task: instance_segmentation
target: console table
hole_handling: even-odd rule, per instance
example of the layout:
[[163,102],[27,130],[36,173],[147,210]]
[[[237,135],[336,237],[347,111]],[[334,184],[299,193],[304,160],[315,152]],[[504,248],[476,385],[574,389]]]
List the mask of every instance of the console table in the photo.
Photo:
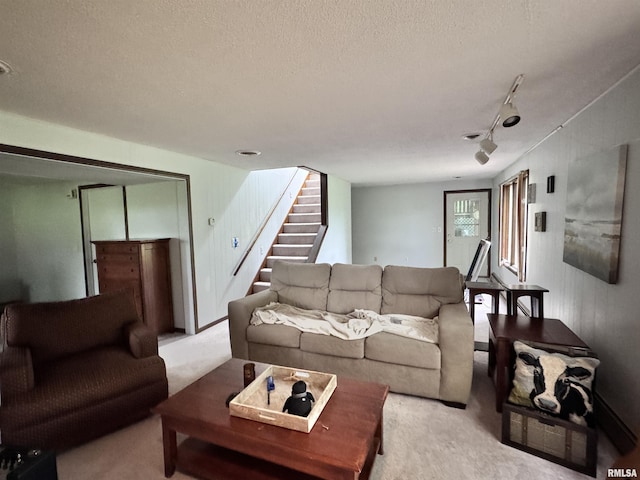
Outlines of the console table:
[[488,375],[493,379],[496,389],[496,412],[502,412],[502,405],[506,398],[509,391],[513,373],[512,367],[515,363],[515,353],[513,349],[513,341],[518,340],[583,348],[589,347],[560,320],[547,318],[532,318],[524,316],[495,314],[488,314],[489,326],[489,350]]

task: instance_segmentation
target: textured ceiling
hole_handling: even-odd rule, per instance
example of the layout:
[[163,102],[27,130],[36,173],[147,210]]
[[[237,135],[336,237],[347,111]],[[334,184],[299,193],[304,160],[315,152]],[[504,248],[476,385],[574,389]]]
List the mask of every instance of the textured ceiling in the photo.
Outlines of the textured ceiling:
[[[640,2],[636,0],[292,0],[288,1],[252,0],[0,0],[0,59],[12,66],[13,74],[0,76],[0,110],[250,169],[305,165],[359,185],[492,177],[640,64]],[[460,139],[464,133],[488,130],[515,77],[522,72],[526,77],[515,98],[523,121],[511,129],[497,128],[494,138],[499,147],[484,167],[472,158],[478,145]],[[240,149],[262,150],[259,157],[243,158],[233,153]]]

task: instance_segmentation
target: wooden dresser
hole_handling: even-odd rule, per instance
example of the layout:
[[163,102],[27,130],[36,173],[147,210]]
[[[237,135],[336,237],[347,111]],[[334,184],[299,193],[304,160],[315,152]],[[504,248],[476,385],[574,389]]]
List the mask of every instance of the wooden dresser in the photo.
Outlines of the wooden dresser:
[[173,331],[174,327],[169,254],[169,245],[170,239],[153,239],[151,240],[104,241],[92,241],[95,245],[99,287],[100,293],[127,288],[132,289],[138,313],[143,321],[147,325],[158,334]]

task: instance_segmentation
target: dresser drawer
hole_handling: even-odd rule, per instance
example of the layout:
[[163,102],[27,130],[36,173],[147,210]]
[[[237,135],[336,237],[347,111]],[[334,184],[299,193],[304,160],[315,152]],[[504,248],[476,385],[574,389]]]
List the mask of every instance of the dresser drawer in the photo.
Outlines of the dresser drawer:
[[96,257],[99,264],[128,264],[136,267],[139,263],[139,257],[137,252],[133,253],[98,253]]
[[114,242],[112,243],[96,244],[96,254],[117,254],[138,253],[138,245],[134,244],[126,243],[120,243]]
[[140,277],[140,270],[137,264],[132,262],[116,263],[102,263],[98,260],[98,272],[99,278],[102,278],[111,280],[124,279],[122,280],[139,279]]

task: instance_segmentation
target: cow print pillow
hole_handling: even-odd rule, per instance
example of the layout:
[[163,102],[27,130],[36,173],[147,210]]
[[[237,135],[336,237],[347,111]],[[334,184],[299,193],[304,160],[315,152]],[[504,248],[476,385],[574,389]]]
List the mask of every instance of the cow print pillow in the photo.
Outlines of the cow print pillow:
[[572,357],[558,353],[553,353],[534,348],[519,341],[515,341],[514,346],[516,357],[515,372],[513,386],[508,400],[512,403],[537,409],[581,425],[592,427],[596,425],[593,413],[593,397],[592,386],[599,360],[591,357]]

